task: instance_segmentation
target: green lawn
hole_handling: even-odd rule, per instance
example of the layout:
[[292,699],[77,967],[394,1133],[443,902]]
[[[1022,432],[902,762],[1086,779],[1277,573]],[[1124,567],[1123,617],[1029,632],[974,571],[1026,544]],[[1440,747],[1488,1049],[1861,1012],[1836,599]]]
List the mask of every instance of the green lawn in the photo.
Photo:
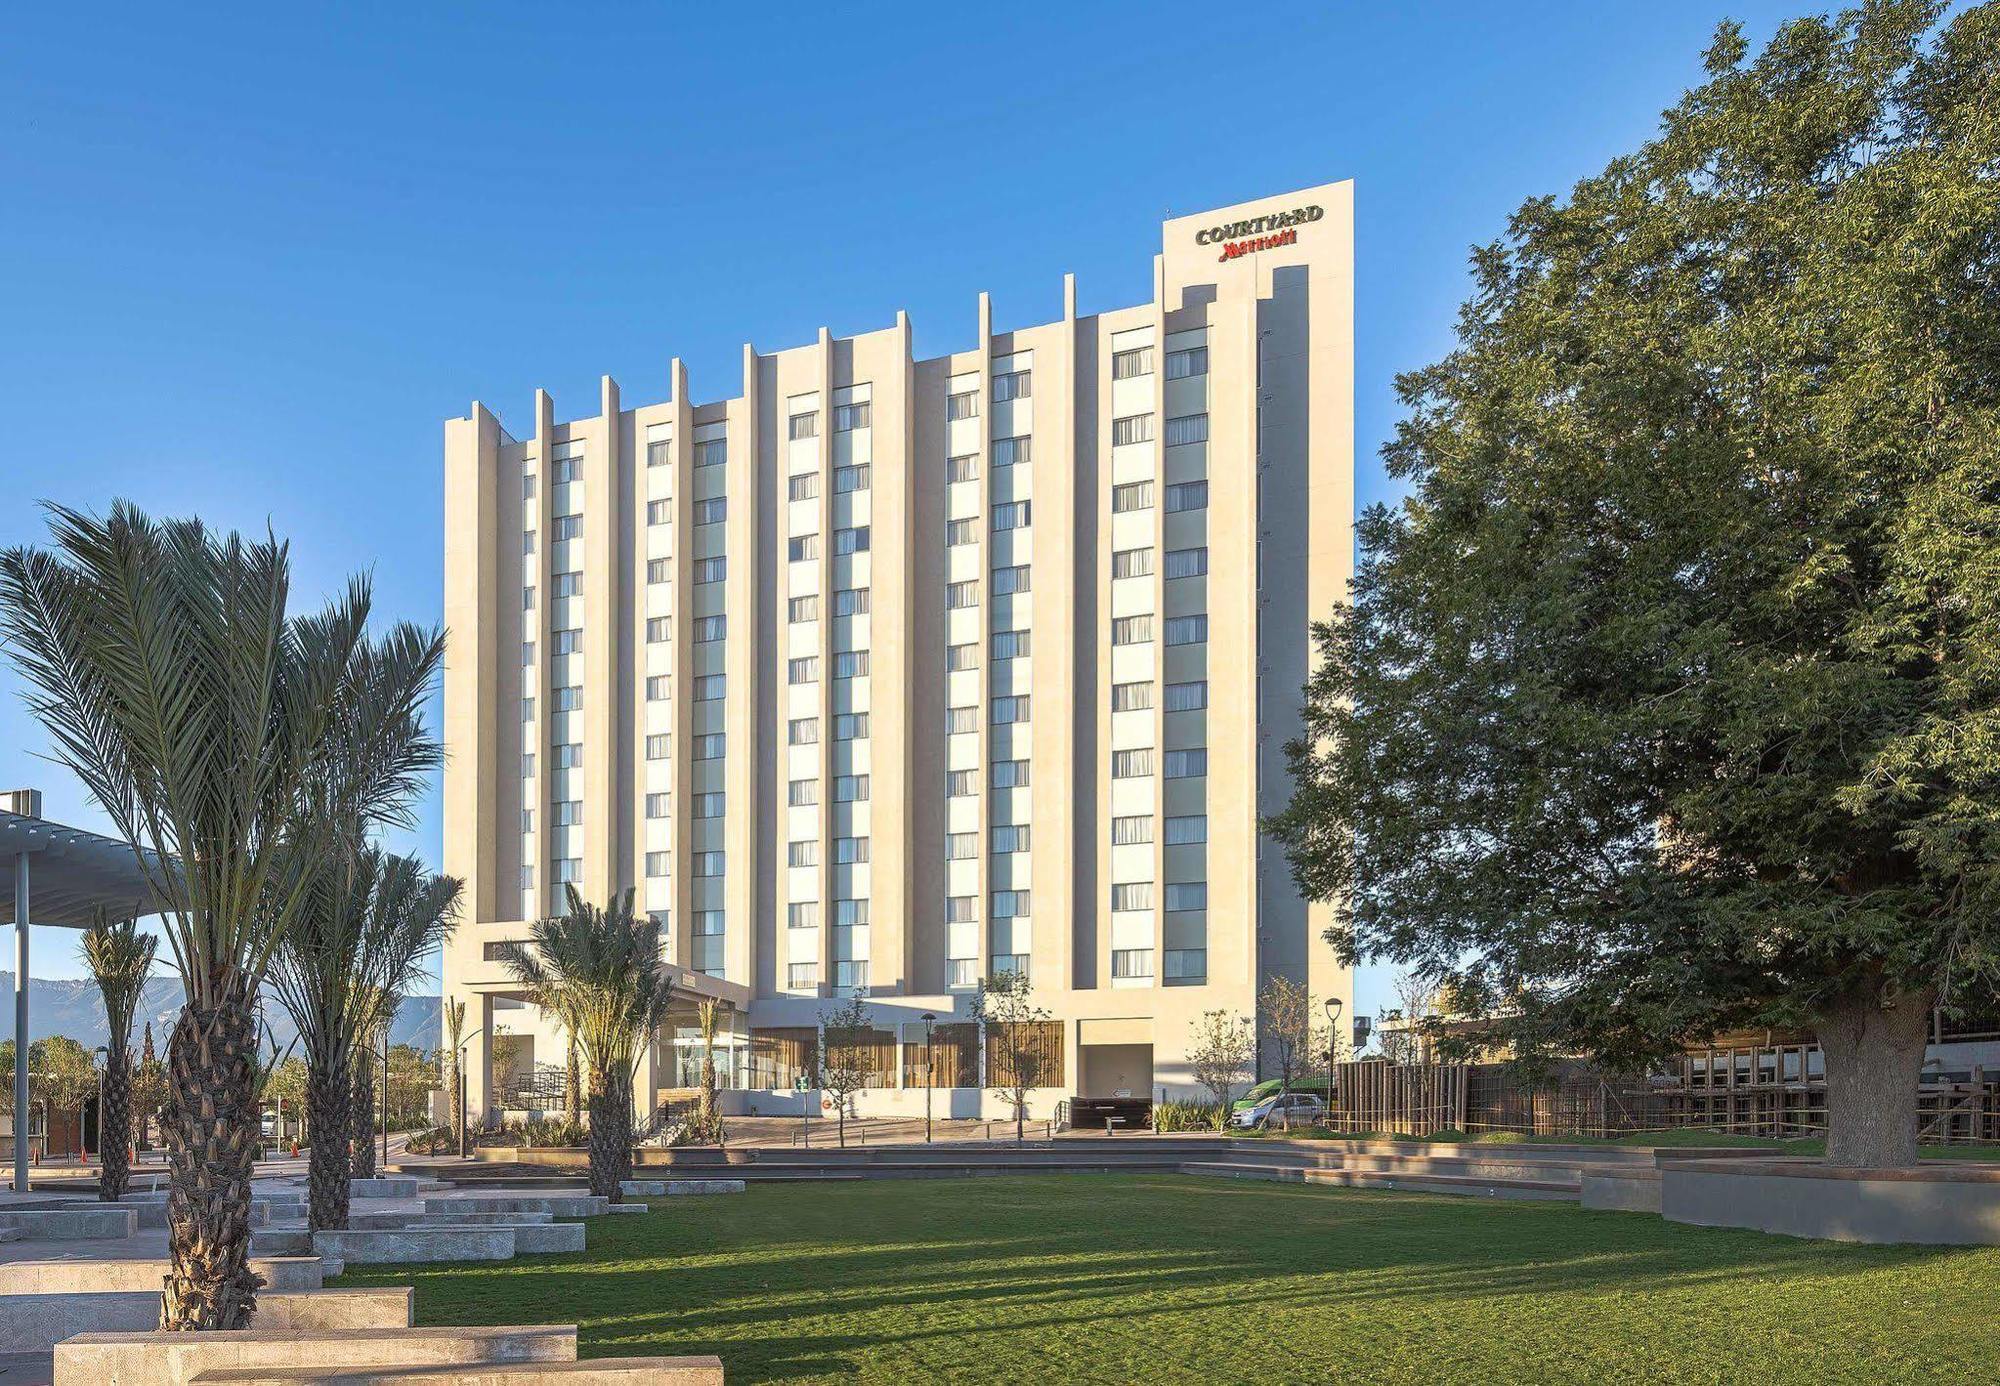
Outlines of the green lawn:
[[415,1283],[420,1324],[577,1322],[584,1355],[718,1353],[732,1384],[766,1381],[1301,1382],[1893,1382],[1989,1380],[2000,1346],[2000,1250],[1859,1247],[1674,1225],[1646,1215],[1583,1211],[1573,1206],[1227,1182],[1188,1177],[1100,1175],[753,1186],[742,1196],[656,1200],[651,1214],[591,1220],[588,1253],[487,1266],[356,1267],[341,1285]]

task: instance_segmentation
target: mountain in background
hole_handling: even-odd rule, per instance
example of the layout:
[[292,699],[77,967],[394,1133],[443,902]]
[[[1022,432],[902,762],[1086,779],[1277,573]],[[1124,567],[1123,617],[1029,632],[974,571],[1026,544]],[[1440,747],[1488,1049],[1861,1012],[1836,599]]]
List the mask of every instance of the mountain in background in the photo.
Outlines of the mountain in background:
[[[92,1048],[105,1043],[109,1029],[96,985],[87,979],[32,979],[29,992],[30,1041],[61,1034]],[[182,1006],[182,987],[176,975],[154,976],[135,1011],[133,1043],[136,1051],[145,1023],[151,1021],[157,1049],[164,1055],[167,1038]],[[438,1048],[440,1032],[439,996],[403,997],[391,1029],[392,1044],[410,1044],[427,1052]],[[264,1016],[270,1035],[281,1052],[293,1043],[297,1032],[283,1006],[267,995]],[[13,973],[0,970],[0,991],[12,997]],[[1,1038],[13,1038],[13,1009],[8,1006]]]

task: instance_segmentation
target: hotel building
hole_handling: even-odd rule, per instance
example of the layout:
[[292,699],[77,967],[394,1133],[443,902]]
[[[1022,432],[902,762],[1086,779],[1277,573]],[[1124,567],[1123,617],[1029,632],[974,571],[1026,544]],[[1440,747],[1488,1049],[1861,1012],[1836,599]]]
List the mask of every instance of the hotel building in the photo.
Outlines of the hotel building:
[[1324,940],[1325,908],[1304,903],[1258,821],[1289,796],[1283,760],[1310,662],[1308,625],[1343,599],[1352,566],[1352,185],[1337,183],[1165,221],[1150,303],[1081,316],[1068,278],[1058,321],[998,331],[983,293],[969,349],[919,360],[908,322],[763,353],[746,344],[731,396],[698,401],[677,358],[662,402],[628,406],[607,377],[593,412],[563,420],[546,392],[518,437],[482,405],[445,425],[445,870],[465,881],[464,915],[444,955],[444,992],[468,1003],[468,1102],[475,1117],[545,1106],[568,1045],[555,1022],[522,1001],[499,956],[574,885],[592,902],[629,889],[661,920],[684,1008],[641,1059],[641,1102],[686,1084],[699,1064],[692,1002],[715,997],[727,1014],[719,1059],[731,1111],[795,1112],[819,1016],[858,994],[877,1025],[876,1067],[861,1112],[922,1112],[928,1061],[939,1114],[1000,1114],[972,1019],[976,984],[1000,971],[1028,974],[1053,1075],[1032,1107],[1041,1116],[1067,1095],[1190,1094],[1189,1029],[1206,1010],[1251,1017],[1262,980],[1282,972],[1352,1011],[1351,978]]

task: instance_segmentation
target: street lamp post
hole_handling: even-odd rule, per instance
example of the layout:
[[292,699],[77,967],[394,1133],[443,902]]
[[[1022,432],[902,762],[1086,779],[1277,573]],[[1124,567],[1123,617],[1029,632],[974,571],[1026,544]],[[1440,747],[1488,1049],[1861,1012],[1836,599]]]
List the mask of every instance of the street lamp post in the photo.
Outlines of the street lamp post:
[[484,1033],[483,1027],[466,1036],[459,1042],[457,1055],[458,1067],[457,1081],[458,1091],[459,1159],[464,1160],[468,1158],[468,1146],[469,1132],[467,1120],[467,1078],[465,1058],[466,1050],[472,1041]]
[[1324,1003],[1328,1015],[1329,1037],[1327,1088],[1328,1117],[1331,1121],[1338,1048],[1337,1025],[1344,1004],[1338,997],[1328,997]]
[[[99,1132],[99,1145],[98,1152],[100,1164],[102,1164],[104,1152],[104,1095],[109,1056],[108,1046],[98,1046],[92,1051],[94,1055],[104,1055],[104,1063],[98,1066],[97,1074],[98,1078],[97,1109]],[[81,1121],[79,1127],[79,1145],[83,1146]]]
[[921,1017],[926,1027],[926,1081],[925,1085],[926,1097],[926,1144],[932,1143],[932,1090],[934,1086],[934,1030],[936,1019],[935,1013],[925,1012]]

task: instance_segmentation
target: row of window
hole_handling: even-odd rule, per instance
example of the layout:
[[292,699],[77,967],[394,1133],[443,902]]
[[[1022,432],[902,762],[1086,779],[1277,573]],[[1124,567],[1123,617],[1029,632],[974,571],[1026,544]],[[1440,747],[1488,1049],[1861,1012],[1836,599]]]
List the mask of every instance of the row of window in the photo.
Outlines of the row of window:
[[[862,775],[833,776],[833,797],[835,802],[848,802],[867,801],[870,796],[870,776]],[[812,806],[818,803],[818,782],[813,779],[795,779],[788,782],[788,805],[792,807]]]
[[[1166,376],[1168,380],[1186,378],[1208,373],[1208,349],[1204,346],[1168,351],[1166,361]],[[1127,379],[1153,374],[1155,348],[1150,345],[1114,353],[1112,363],[1112,379]]]
[[[1165,817],[1165,844],[1170,845],[1203,844],[1207,839],[1207,815],[1178,815]],[[1112,821],[1112,845],[1140,845],[1153,843],[1153,817],[1149,815],[1115,816]]]
[[[1207,774],[1205,747],[1166,751],[1163,760],[1163,774],[1166,779],[1199,777]],[[1153,773],[1153,750],[1149,747],[1112,752],[1112,775],[1113,779],[1150,777]]]
[[[870,902],[866,899],[835,900],[833,921],[836,927],[861,927],[870,924]],[[787,924],[789,928],[817,928],[819,924],[819,902],[815,901],[789,902],[787,909]]]
[[[1209,482],[1202,480],[1166,484],[1166,509],[1170,514],[1207,508]],[[1131,513],[1152,508],[1155,502],[1155,483],[1149,480],[1114,485],[1112,496],[1113,513]]]
[[[871,485],[871,469],[869,463],[836,466],[832,472],[835,494],[844,494],[869,489]],[[790,476],[788,483],[788,499],[792,501],[805,501],[817,498],[820,493],[820,475],[816,472],[806,472]]]
[[[833,963],[833,985],[838,989],[865,990],[869,984],[868,962],[864,960],[838,960]],[[787,965],[787,989],[802,990],[817,988],[818,983],[818,965],[813,962],[792,962]]]
[[[869,650],[839,651],[833,655],[832,676],[836,678],[866,677],[869,672]],[[802,656],[788,660],[788,685],[797,686],[817,682],[819,678],[819,656]]]
[[[836,529],[834,536],[834,554],[840,556],[869,551],[870,546],[870,526]],[[819,537],[816,533],[790,537],[788,541],[788,559],[792,562],[812,561],[820,556]]]
[[[1170,579],[1204,576],[1208,571],[1208,549],[1204,546],[1168,550],[1165,555],[1164,578]],[[1113,555],[1112,575],[1115,580],[1149,576],[1154,570],[1154,549],[1149,546],[1115,551]]]
[[[996,790],[1028,787],[1030,783],[1029,763],[1026,759],[994,760],[990,766],[991,787]],[[947,771],[946,796],[953,798],[970,796],[977,793],[977,771],[970,769]]]
[[[833,735],[836,740],[862,739],[868,737],[869,713],[835,713]],[[819,717],[804,717],[789,720],[787,730],[788,745],[796,746],[817,744],[819,740]]]
[[[1149,910],[1153,908],[1154,886],[1151,881],[1113,884],[1111,892],[1111,909],[1117,912]],[[1206,882],[1167,883],[1164,898],[1165,908],[1169,913],[1206,910]]]
[[[836,864],[864,864],[870,862],[870,838],[865,836],[855,837],[837,837],[833,839],[833,859]],[[787,863],[789,867],[812,867],[817,865],[819,844],[815,838],[788,842]]]
[[[1165,642],[1168,646],[1179,646],[1207,641],[1207,614],[1194,614],[1167,618],[1164,624]],[[1153,639],[1153,617],[1150,613],[1113,619],[1112,625],[1112,645],[1125,646],[1150,643]]]

